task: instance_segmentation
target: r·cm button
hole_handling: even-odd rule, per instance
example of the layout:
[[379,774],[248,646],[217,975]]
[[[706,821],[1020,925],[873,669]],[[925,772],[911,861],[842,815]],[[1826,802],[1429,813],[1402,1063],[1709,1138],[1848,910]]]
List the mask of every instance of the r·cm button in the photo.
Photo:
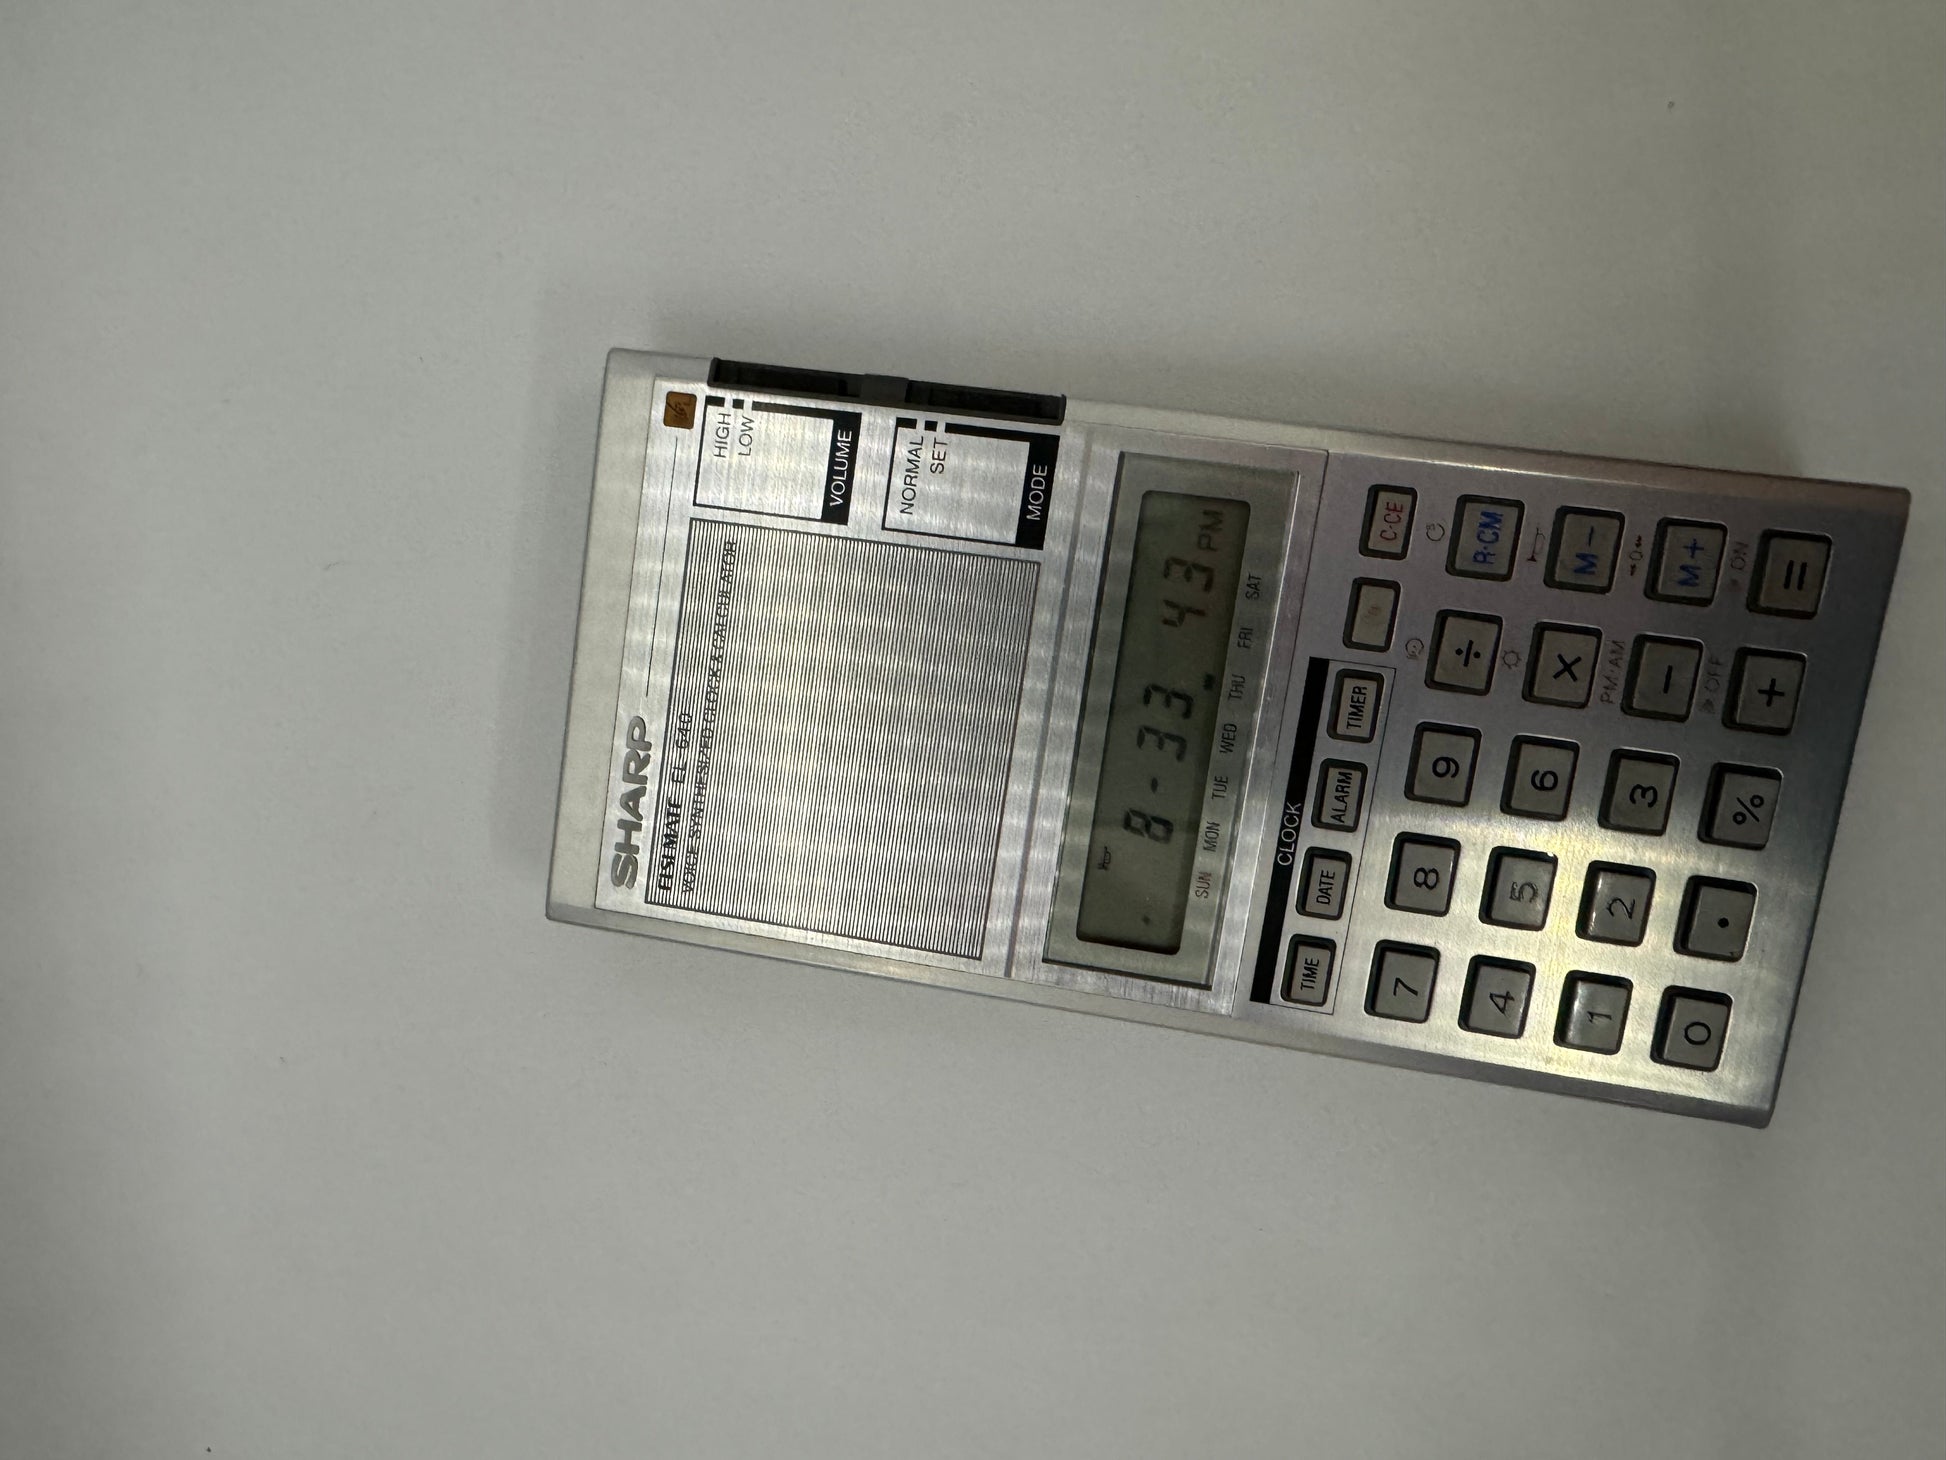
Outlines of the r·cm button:
[[1380,675],[1367,671],[1346,669],[1338,673],[1335,683],[1329,733],[1335,740],[1370,743],[1377,733],[1384,681]]

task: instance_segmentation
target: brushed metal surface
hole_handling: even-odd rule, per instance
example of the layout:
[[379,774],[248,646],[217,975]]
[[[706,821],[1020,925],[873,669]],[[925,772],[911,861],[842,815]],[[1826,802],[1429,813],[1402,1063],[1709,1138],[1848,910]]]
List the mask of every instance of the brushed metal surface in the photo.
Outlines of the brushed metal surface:
[[[605,392],[549,904],[550,916],[1278,1044],[1762,1125],[1771,1111],[1907,506],[1903,491],[1398,439],[1071,401],[1062,427],[1031,426],[1051,462],[1043,521],[1009,541],[993,472],[1015,469],[1012,449],[967,453],[977,501],[936,497],[926,510],[944,542],[892,528],[911,440],[934,429],[886,408],[804,400],[771,402],[858,418],[842,506],[753,487],[749,513],[695,499],[706,432],[662,424],[668,391],[705,395],[708,361],[615,352]],[[662,908],[611,877],[631,723],[667,725],[693,536],[721,521],[832,538],[821,557],[862,565],[842,592],[894,612],[900,548],[924,541],[993,565],[1005,610],[947,595],[932,619],[939,648],[912,680],[920,700],[946,704],[974,658],[1018,664],[1018,700],[1005,764],[898,781],[882,756],[848,764],[843,784],[822,782],[782,743],[774,770],[807,806],[795,822],[752,822],[754,854],[768,823],[778,843],[761,855],[798,860],[802,900],[771,927],[725,911],[734,901]],[[1221,890],[1195,943],[1196,976],[1074,946],[1072,824],[1082,825],[1099,751],[1099,644],[1111,645],[1130,531],[1115,514],[1117,479],[1130,456],[1254,467],[1291,484],[1254,503],[1245,567],[1258,592],[1239,604],[1229,672],[1243,675],[1234,751],[1243,788],[1198,864]],[[901,802],[901,838],[943,797],[962,826],[976,786],[998,807],[988,887],[979,939],[926,939],[896,919],[831,917],[846,876],[872,883],[865,850],[810,871],[802,827],[886,795]],[[1809,619],[1751,612],[1749,585],[1764,532],[1827,536],[1833,544],[1819,613]],[[1743,648],[1805,656],[1806,684],[1793,732],[1770,736],[1724,724],[1730,666]],[[1385,682],[1377,736],[1367,744],[1317,737],[1292,775],[1304,694],[1316,673],[1351,666]],[[1687,720],[1625,714],[1625,674],[1637,634],[1702,643],[1703,669]],[[1611,752],[1674,756],[1680,764],[1666,831],[1653,838],[1604,826],[1597,812]],[[1604,673],[1585,708],[1525,698],[1526,659],[1542,622],[1600,632]],[[1595,862],[1648,869],[1658,888],[1639,947],[1592,942],[1576,932],[1583,882]],[[1677,926],[1692,876],[1758,888],[1747,947],[1734,963],[1677,951]],[[1671,519],[1725,528],[1716,597],[1706,606],[1648,596],[1658,524]],[[1703,840],[1705,797],[1718,764],[1776,772],[1780,789],[1762,849]],[[1500,809],[1515,736],[1575,745],[1579,763],[1566,817],[1549,821]],[[1555,521],[1570,507],[1622,516],[1613,588],[1604,594],[1550,586]],[[1657,1015],[1673,989],[1731,999],[1721,1064],[1707,1072],[1654,1058]],[[1498,618],[1500,661],[1483,693],[1457,693],[1430,681],[1426,658],[1441,612]],[[1460,498],[1520,503],[1522,530],[1505,579],[1448,572]],[[1385,876],[1399,835],[1457,843],[1456,879],[1443,917],[1386,905]],[[1555,1042],[1559,1005],[1577,973],[1631,984],[1627,1022],[1616,1054]],[[1471,794],[1463,806],[1407,798],[1417,728],[1427,723],[1478,734]],[[1266,906],[1275,863],[1321,847],[1353,858],[1349,915],[1333,923],[1296,915],[1297,877],[1278,906]],[[1367,1013],[1373,958],[1382,943],[1432,949],[1440,965],[1424,1023]],[[1487,920],[1486,871],[1500,848],[1552,859],[1555,884],[1543,926]],[[1294,935],[1331,941],[1332,987],[1320,1006],[1288,1002],[1254,974],[1265,932],[1274,950]],[[1491,1010],[1462,1008],[1474,959],[1535,970],[1517,1036]],[[1361,555],[1369,488],[1377,483],[1416,494],[1405,557]],[[1398,583],[1397,623],[1385,651],[1347,647],[1346,616],[1358,579]],[[1361,765],[1365,803],[1354,831],[1308,814],[1318,764]],[[748,664],[782,705],[811,663],[782,653],[793,632],[779,624],[750,637]],[[830,478],[832,434],[795,428],[810,443],[779,470]],[[923,739],[924,705],[882,713],[876,734]],[[854,642],[822,649],[822,670],[870,659]],[[851,694],[836,719],[869,717],[871,696]],[[777,601],[815,592],[808,574]],[[963,859],[939,873],[976,881]],[[760,515],[783,501],[799,522]]]

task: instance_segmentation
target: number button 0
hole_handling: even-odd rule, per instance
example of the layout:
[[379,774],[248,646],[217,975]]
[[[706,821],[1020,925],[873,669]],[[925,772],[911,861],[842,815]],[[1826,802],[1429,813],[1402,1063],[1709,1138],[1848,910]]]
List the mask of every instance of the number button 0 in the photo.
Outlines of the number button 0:
[[1367,999],[1367,1011],[1377,1017],[1423,1024],[1429,1016],[1438,963],[1438,953],[1433,949],[1404,944],[1381,943],[1376,950],[1371,983]]
[[1616,751],[1612,757],[1600,818],[1602,825],[1610,829],[1659,836],[1666,830],[1679,765],[1675,758],[1631,751]]
[[1460,727],[1423,724],[1417,730],[1406,792],[1410,799],[1454,806],[1465,806],[1469,801],[1480,736],[1477,731]]
[[1509,814],[1552,820],[1563,820],[1567,814],[1579,750],[1573,743],[1520,736],[1513,743],[1501,807]]
[[1590,865],[1586,879],[1578,932],[1583,939],[1627,946],[1641,945],[1645,937],[1654,886],[1654,874],[1646,869],[1599,863]]
[[1480,915],[1483,921],[1503,926],[1533,930],[1542,929],[1547,922],[1556,867],[1555,859],[1539,853],[1502,848],[1495,851],[1491,861]]
[[1397,838],[1386,904],[1396,909],[1442,916],[1448,911],[1459,854],[1459,844],[1449,840],[1403,835]]
[[1720,1062],[1731,1006],[1730,999],[1720,994],[1691,989],[1671,988],[1665,992],[1653,1055],[1658,1062],[1706,1072],[1715,1069]]

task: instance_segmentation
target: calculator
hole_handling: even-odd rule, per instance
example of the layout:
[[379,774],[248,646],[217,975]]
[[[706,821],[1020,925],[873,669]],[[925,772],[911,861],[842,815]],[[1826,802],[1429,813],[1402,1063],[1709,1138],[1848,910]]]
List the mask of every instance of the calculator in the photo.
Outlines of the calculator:
[[1208,1033],[1756,1125],[1770,1119],[1907,513],[1904,491],[1275,424],[881,375],[616,350],[606,371],[548,904],[552,917]]

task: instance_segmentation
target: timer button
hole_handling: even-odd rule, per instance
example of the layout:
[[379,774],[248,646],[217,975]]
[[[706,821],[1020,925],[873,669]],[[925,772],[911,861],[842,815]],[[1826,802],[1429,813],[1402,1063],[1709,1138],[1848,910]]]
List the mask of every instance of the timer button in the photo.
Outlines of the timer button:
[[1344,670],[1337,677],[1333,701],[1333,710],[1329,733],[1333,739],[1364,743],[1372,741],[1376,735],[1384,682],[1381,676],[1368,672]]

